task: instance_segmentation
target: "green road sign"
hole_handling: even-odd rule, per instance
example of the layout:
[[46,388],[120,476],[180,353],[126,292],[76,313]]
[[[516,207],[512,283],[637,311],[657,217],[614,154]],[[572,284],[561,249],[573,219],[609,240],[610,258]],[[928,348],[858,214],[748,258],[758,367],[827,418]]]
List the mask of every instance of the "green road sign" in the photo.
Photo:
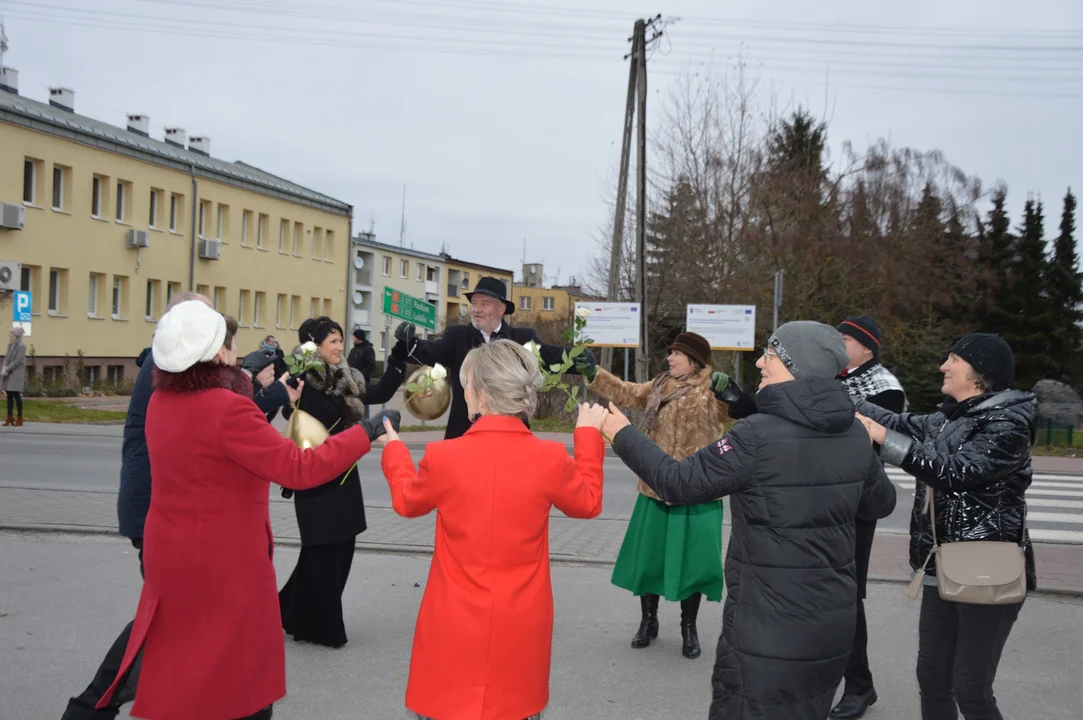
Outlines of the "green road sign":
[[436,327],[436,307],[425,301],[405,294],[386,286],[384,290],[383,310],[384,314],[399,318],[423,328],[434,331]]

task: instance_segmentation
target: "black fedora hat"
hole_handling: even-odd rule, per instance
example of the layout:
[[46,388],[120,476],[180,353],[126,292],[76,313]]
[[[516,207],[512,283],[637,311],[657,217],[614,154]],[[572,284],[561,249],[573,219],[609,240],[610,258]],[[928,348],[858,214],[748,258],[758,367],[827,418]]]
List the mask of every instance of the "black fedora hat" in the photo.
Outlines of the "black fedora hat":
[[507,290],[504,282],[494,277],[486,276],[482,276],[478,281],[473,292],[464,294],[469,301],[476,294],[483,295],[497,299],[505,303],[505,315],[512,315],[515,311],[515,304],[507,299],[506,294]]

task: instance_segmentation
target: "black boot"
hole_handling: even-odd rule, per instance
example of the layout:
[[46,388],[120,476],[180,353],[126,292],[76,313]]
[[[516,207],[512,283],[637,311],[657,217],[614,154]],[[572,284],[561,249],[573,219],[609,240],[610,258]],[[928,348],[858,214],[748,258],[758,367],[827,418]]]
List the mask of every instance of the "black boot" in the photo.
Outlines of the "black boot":
[[657,614],[659,599],[659,595],[644,594],[641,598],[642,620],[639,628],[631,643],[631,647],[637,649],[648,647],[652,639],[658,637],[659,626]]
[[681,624],[682,639],[683,643],[682,654],[688,658],[695,658],[701,655],[701,649],[698,637],[696,621],[702,595],[697,593],[682,601],[681,606],[682,613]]

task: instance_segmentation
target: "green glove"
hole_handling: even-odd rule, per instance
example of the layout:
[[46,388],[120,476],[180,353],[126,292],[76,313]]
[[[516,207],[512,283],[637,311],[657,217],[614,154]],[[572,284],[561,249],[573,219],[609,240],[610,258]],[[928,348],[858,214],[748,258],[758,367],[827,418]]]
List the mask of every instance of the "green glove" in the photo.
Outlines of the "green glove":
[[711,389],[719,400],[723,400],[723,394],[730,384],[730,380],[729,376],[721,372],[713,372],[711,376]]

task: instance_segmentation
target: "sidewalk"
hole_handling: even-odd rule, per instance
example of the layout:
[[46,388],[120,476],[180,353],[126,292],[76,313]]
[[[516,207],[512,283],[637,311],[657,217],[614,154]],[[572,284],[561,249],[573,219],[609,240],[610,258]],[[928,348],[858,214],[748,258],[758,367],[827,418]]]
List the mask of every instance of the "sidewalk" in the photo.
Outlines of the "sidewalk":
[[[5,720],[59,718],[68,697],[84,688],[116,634],[132,618],[141,586],[132,546],[115,538],[0,534],[0,692]],[[629,593],[612,585],[605,567],[556,565],[552,570],[555,612],[550,698],[545,720],[666,720],[707,717],[714,648],[721,626],[721,604],[704,602],[698,620],[703,655],[694,661],[681,657],[678,604],[665,602],[660,609],[660,634],[650,648],[636,651],[628,647],[639,620],[639,604]],[[426,583],[430,563],[427,557],[362,553],[357,556],[342,600],[349,644],[336,651],[286,640],[287,696],[274,707],[275,720],[405,720],[404,696],[417,611]],[[1079,680],[1078,650],[1083,644],[1083,601],[1036,597],[1027,600],[1005,650],[994,689],[1005,718],[1078,719],[1083,690]],[[880,700],[867,717],[871,720],[912,720],[919,716],[915,672],[919,603],[906,598],[898,585],[870,583],[866,604],[869,620],[869,654]],[[297,551],[285,547],[274,554],[274,565],[281,584],[296,564]]]
[[[0,529],[30,531],[69,532],[115,535],[117,492],[8,487],[0,487]],[[555,513],[550,519],[550,550],[553,561],[610,565],[614,563],[627,527],[627,519],[599,518],[587,521],[571,519]],[[433,549],[435,514],[416,519],[401,518],[387,505],[366,504],[368,530],[358,538],[358,550],[382,552],[431,553]],[[1035,544],[1040,591],[1083,595],[1083,545]],[[869,574],[872,579],[898,582],[908,580],[911,574],[908,559],[908,535],[880,531],[873,548]],[[276,543],[285,546],[297,546],[300,542],[292,501],[284,501],[272,490],[270,513]],[[724,529],[724,546],[729,544],[727,525]]]

